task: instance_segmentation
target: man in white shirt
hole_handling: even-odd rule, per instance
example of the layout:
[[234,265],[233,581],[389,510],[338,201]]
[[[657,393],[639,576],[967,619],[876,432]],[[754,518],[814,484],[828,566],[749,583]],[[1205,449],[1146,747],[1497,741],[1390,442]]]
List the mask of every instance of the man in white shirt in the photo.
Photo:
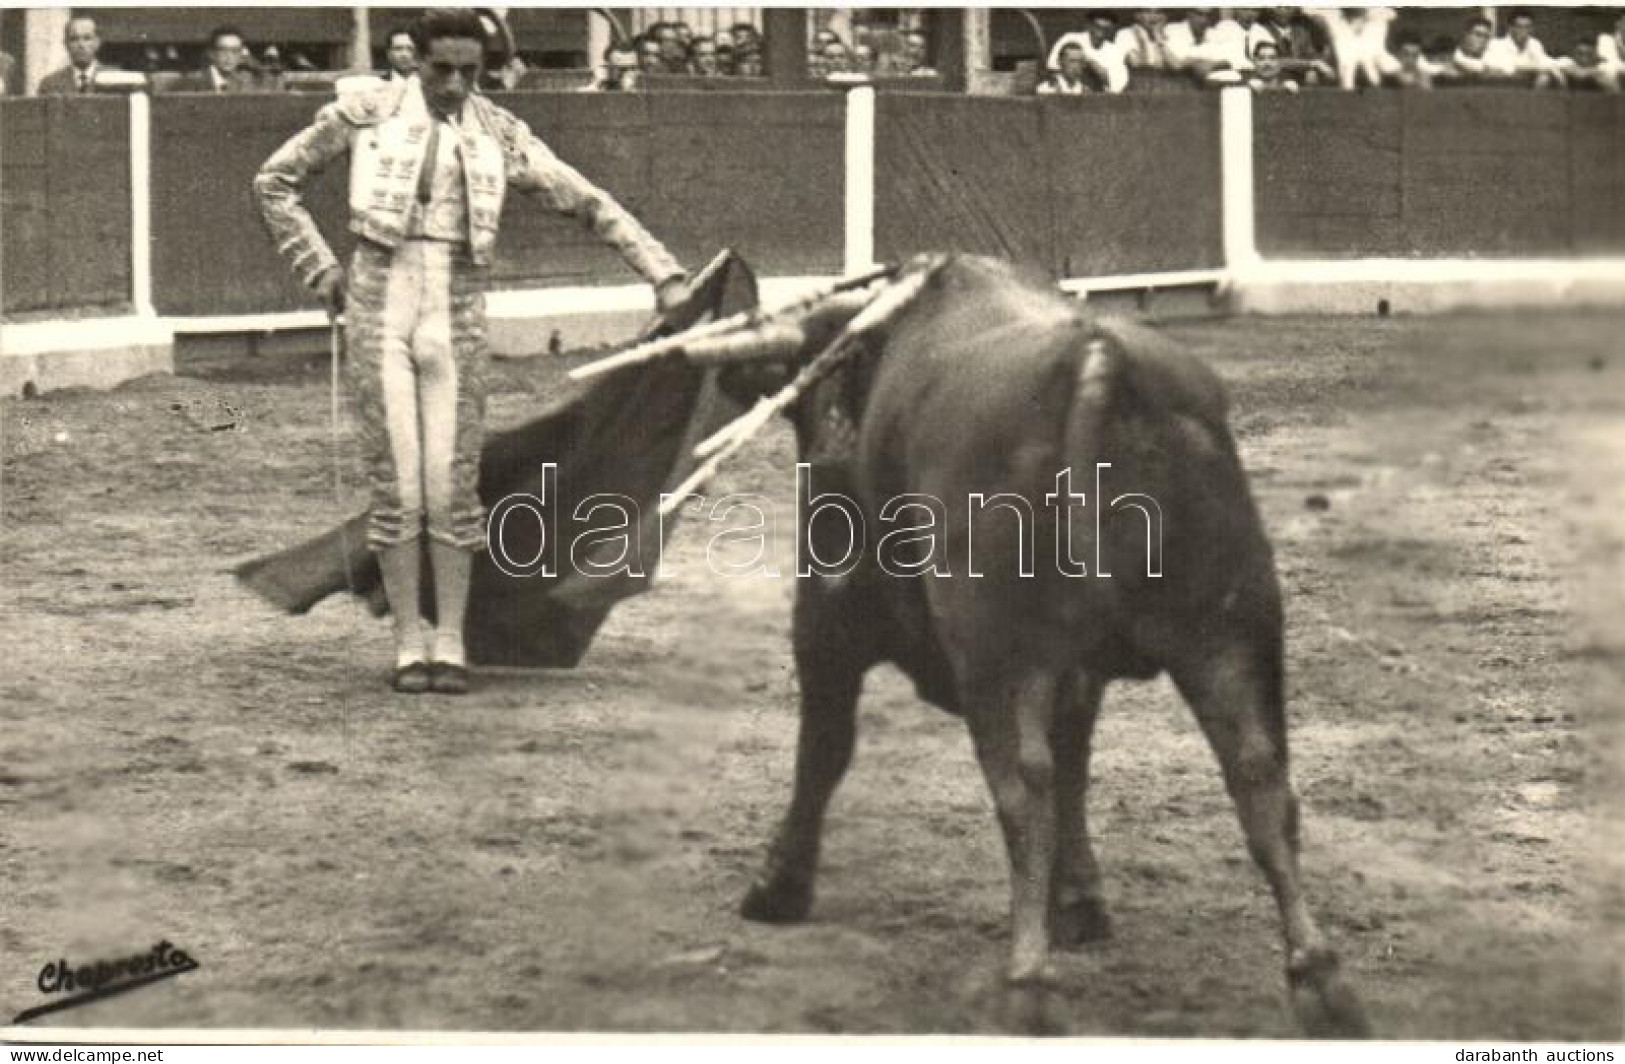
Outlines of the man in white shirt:
[[1171,70],[1177,68],[1177,62],[1168,48],[1166,15],[1158,9],[1137,9],[1134,14],[1134,22],[1116,33],[1115,42],[1129,69]]
[[1200,80],[1210,84],[1239,84],[1242,80],[1242,72],[1252,69],[1245,53],[1245,38],[1233,22],[1229,32],[1219,31],[1215,24],[1213,9],[1191,9],[1185,21],[1171,24],[1167,27],[1168,48],[1175,58],[1178,69],[1185,70]]
[[1394,73],[1398,63],[1388,51],[1387,38],[1390,25],[1397,16],[1397,10],[1387,7],[1347,9],[1325,8],[1305,8],[1305,14],[1323,26],[1332,43],[1339,85],[1348,91],[1360,84],[1380,86],[1385,76]]
[[1470,20],[1450,60],[1449,73],[1456,78],[1484,78],[1488,73],[1485,56],[1493,35],[1492,24],[1487,18],[1476,16]]
[[1052,47],[1047,66],[1054,71],[1060,69],[1062,52],[1069,44],[1082,48],[1084,63],[1108,93],[1122,93],[1129,83],[1129,68],[1122,48],[1114,38],[1115,26],[1109,18],[1099,15],[1092,17],[1086,31],[1066,33]]
[[1082,46],[1072,42],[1062,48],[1055,73],[1037,86],[1036,92],[1040,95],[1084,95],[1090,91],[1084,79],[1085,61]]
[[1487,44],[1483,58],[1486,69],[1490,75],[1527,81],[1535,88],[1548,88],[1561,86],[1561,80],[1554,63],[1539,40],[1533,34],[1534,19],[1528,11],[1517,11],[1511,16],[1507,35],[1492,40]]
[[1558,72],[1568,87],[1578,90],[1587,90],[1615,93],[1620,91],[1620,78],[1619,71],[1605,62],[1599,53],[1595,43],[1590,38],[1582,38],[1575,43],[1569,56],[1562,57],[1556,61]]
[[1617,74],[1625,74],[1625,12],[1616,19],[1613,32],[1599,35],[1595,47],[1601,61]]

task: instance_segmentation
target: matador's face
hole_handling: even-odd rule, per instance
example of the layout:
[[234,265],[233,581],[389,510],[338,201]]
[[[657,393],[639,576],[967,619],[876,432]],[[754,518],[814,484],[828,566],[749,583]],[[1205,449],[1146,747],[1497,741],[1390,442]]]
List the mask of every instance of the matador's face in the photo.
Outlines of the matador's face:
[[430,41],[419,70],[424,95],[430,106],[441,114],[456,115],[461,112],[462,105],[477,83],[483,66],[483,43],[473,38],[441,37]]

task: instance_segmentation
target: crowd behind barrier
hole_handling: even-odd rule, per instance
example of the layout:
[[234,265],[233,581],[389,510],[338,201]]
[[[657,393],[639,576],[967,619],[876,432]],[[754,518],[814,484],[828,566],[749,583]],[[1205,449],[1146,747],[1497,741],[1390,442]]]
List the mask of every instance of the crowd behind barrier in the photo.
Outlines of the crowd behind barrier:
[[[1243,84],[1261,92],[1297,92],[1307,88],[1395,87],[1415,90],[1486,85],[1617,93],[1625,80],[1625,9],[1601,9],[1573,39],[1544,41],[1540,31],[1550,9],[1500,9],[1494,21],[1480,9],[1460,9],[1456,31],[1426,39],[1405,24],[1401,8],[1272,8],[1083,10],[1061,24],[1063,30],[1037,64],[1028,64],[1018,91],[1060,96]],[[558,70],[514,52],[493,55],[484,79],[489,91],[643,91],[757,83],[767,75],[763,32],[748,21],[702,35],[680,20],[669,20],[609,45],[590,69]],[[174,47],[147,46],[139,72],[101,70],[95,20],[81,15],[70,20],[63,41],[70,61],[39,85],[42,96],[128,87],[133,75],[155,92],[268,93],[324,89],[345,72],[320,70],[302,51],[269,43],[256,46],[230,25],[213,29],[201,69],[184,69]],[[807,79],[842,83],[915,79],[940,81],[920,11],[910,11],[900,23],[857,21],[843,34],[827,27],[811,35],[805,65]],[[404,28],[386,33],[381,77],[404,76],[416,67],[416,49]],[[0,85],[15,94],[15,71],[0,52]]]

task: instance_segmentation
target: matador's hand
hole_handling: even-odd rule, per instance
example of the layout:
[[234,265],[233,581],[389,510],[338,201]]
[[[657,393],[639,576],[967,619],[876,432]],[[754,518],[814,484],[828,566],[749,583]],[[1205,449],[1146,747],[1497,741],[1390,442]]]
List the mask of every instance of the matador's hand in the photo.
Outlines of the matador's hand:
[[327,310],[329,317],[335,319],[344,312],[346,304],[347,284],[343,268],[333,267],[326,271],[316,283],[315,290]]
[[656,307],[662,314],[667,313],[683,302],[689,296],[689,288],[684,277],[680,275],[676,275],[665,280],[656,287]]

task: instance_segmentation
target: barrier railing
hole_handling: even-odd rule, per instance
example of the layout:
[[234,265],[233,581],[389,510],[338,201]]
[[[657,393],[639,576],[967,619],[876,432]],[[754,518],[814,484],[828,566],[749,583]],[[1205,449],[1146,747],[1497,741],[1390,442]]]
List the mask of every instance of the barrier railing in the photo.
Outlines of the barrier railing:
[[[1032,262],[1078,289],[1216,280],[1281,259],[1567,258],[1625,253],[1625,99],[1472,89],[1440,94],[1322,92],[1254,98],[1245,91],[1032,99],[884,92],[864,85],[844,91],[632,94],[522,93],[502,98],[567,160],[621,199],[685,260],[698,261],[725,244],[739,249],[765,276],[821,276],[926,249],[993,252]],[[133,306],[138,314],[181,320],[314,311],[261,234],[248,183],[260,162],[323,102],[311,96],[136,97],[0,101],[0,221],[5,315],[17,319]],[[496,285],[512,289],[625,285],[632,302],[647,300],[630,273],[585,233],[514,196],[505,223]],[[345,244],[343,173],[319,181],[310,199],[325,232]]]

